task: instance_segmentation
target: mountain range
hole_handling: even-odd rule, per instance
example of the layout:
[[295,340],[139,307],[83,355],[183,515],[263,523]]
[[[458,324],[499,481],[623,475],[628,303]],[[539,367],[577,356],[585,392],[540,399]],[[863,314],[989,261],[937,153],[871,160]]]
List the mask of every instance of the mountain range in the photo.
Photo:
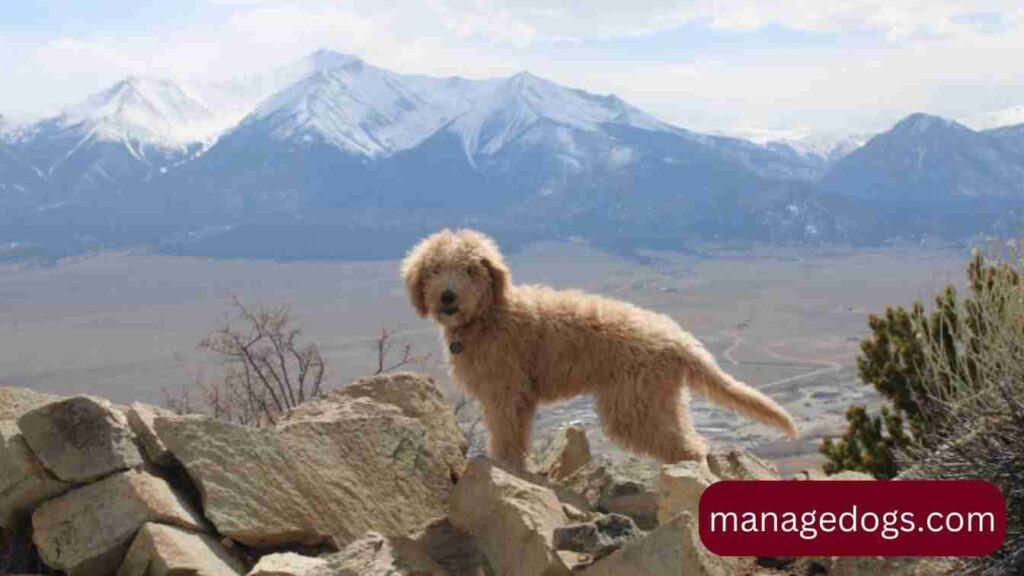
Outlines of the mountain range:
[[662,121],[616,97],[569,88],[525,72],[510,77],[480,80],[395,73],[343,54],[321,50],[290,66],[221,83],[182,84],[166,79],[130,77],[49,119],[18,126],[0,119],[0,257],[55,256],[97,249],[142,246],[175,253],[288,258],[384,257],[396,255],[418,236],[440,226],[471,225],[489,230],[507,245],[547,238],[579,237],[611,250],[680,249],[702,241],[806,243],[873,243],[930,236],[958,238],[980,233],[1014,233],[1024,198],[1024,124],[977,131],[951,120],[915,113],[874,137],[755,141],[687,130]]

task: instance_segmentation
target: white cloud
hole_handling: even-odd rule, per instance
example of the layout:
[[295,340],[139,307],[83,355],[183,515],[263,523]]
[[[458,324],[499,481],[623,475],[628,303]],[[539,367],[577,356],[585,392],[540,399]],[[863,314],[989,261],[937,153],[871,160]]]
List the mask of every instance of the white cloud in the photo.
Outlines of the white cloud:
[[[833,132],[881,129],[904,114],[919,110],[965,117],[1024,103],[1024,84],[1017,61],[1024,50],[1024,11],[1017,0],[639,0],[500,1],[496,0],[401,0],[386,5],[371,0],[295,0],[285,3],[266,0],[207,0],[210,7],[186,27],[127,35],[98,29],[89,36],[17,40],[0,38],[0,65],[6,85],[17,87],[0,92],[0,111],[48,111],[130,74],[212,79],[259,72],[288,63],[322,46],[359,55],[375,64],[405,72],[483,77],[504,75],[526,69],[560,82],[602,93],[615,93],[662,118],[694,129],[717,130],[755,126],[778,131],[818,124]],[[766,28],[813,33],[835,42],[808,48],[792,33],[788,42],[716,50],[677,46],[687,41],[672,34],[654,35],[688,23],[712,29],[712,34],[741,41]],[[641,41],[643,53],[609,52],[603,40],[618,39],[627,47],[633,38],[649,36]]]

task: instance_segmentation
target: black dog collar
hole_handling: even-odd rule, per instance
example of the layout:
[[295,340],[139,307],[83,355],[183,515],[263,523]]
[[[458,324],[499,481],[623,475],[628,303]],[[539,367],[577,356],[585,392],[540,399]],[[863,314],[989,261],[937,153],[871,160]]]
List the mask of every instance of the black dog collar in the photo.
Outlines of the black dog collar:
[[449,343],[449,351],[453,354],[458,354],[463,351],[464,347],[463,343],[458,340]]

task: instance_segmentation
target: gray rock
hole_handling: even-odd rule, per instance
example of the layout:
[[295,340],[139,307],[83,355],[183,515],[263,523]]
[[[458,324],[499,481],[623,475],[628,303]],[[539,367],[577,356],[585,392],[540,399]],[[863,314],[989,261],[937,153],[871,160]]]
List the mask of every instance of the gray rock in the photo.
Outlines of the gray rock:
[[582,510],[591,510],[607,513],[618,513],[631,517],[641,529],[652,529],[658,525],[658,477],[660,466],[655,460],[628,458],[614,461],[607,457],[600,457],[593,460],[569,476],[557,481],[554,485],[563,499],[568,501],[561,491],[577,495],[580,499],[569,502]]
[[709,470],[717,477],[724,480],[780,480],[779,475],[775,467],[771,464],[744,450],[734,449],[723,452],[715,452],[708,455],[707,462]]
[[372,532],[351,543],[339,552],[314,558],[302,556],[293,553],[273,554],[262,557],[248,576],[449,576],[442,568],[434,562],[416,542],[404,537],[386,537]]
[[143,460],[135,444],[125,417],[108,402],[85,396],[75,396],[38,407],[23,414],[16,422],[28,445],[46,468],[62,481],[77,483],[91,482],[107,475],[141,465]]
[[591,522],[576,524],[554,529],[554,545],[556,549],[561,550],[583,553],[590,555],[595,559],[599,559],[615,551],[627,542],[644,534],[630,517],[618,514],[609,514]]

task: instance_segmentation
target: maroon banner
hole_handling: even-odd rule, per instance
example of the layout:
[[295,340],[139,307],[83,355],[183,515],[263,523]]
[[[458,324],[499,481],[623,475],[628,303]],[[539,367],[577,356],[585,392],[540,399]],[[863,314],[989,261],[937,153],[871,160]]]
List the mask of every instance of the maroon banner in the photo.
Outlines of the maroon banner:
[[699,531],[702,542],[713,553],[724,556],[985,556],[997,550],[1005,537],[1006,504],[1001,491],[992,484],[980,481],[909,481],[725,481],[714,483],[705,490],[699,504]]

